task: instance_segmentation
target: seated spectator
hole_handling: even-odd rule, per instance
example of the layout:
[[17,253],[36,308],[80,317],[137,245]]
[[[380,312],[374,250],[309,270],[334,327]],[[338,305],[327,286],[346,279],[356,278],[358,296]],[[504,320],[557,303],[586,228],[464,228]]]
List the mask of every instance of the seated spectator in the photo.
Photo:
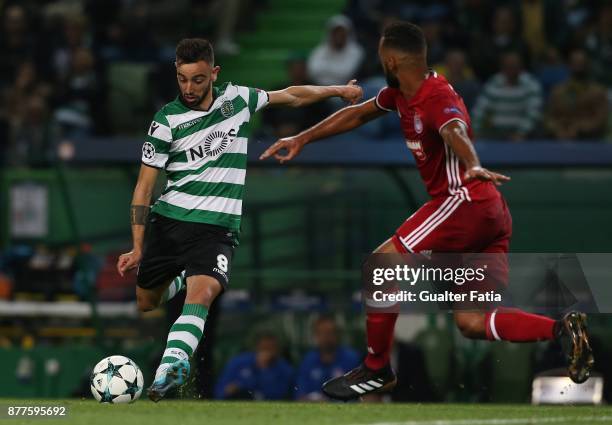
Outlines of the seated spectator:
[[17,66],[13,84],[7,88],[0,99],[0,122],[3,122],[7,133],[7,140],[0,141],[0,151],[5,151],[6,162],[11,165],[25,165],[29,163],[39,163],[47,157],[50,133],[48,99],[52,92],[51,86],[41,81],[40,74],[32,61],[26,61]]
[[606,131],[608,115],[608,108],[607,95],[605,87],[593,81],[590,76],[589,61],[586,51],[582,49],[575,49],[571,51],[569,59],[570,79],[554,88],[549,101],[546,117],[546,126],[555,138],[572,140],[581,139],[603,139]]
[[336,15],[329,20],[327,27],[328,32],[327,38],[324,42],[314,49],[309,58],[307,63],[309,78],[319,85],[330,85],[345,84],[356,76],[364,57],[364,49],[354,40],[353,28],[350,20],[342,15]]
[[53,65],[56,76],[60,83],[66,79],[69,73],[73,54],[80,48],[87,48],[89,44],[86,40],[87,19],[81,15],[70,15],[63,17],[63,37],[53,53]]
[[519,141],[524,139],[534,133],[541,116],[542,96],[540,85],[532,75],[523,70],[522,60],[519,54],[514,52],[507,52],[501,56],[500,72],[492,77],[485,85],[482,94],[478,97],[473,112],[473,127],[477,136],[483,138]]
[[90,50],[83,48],[78,48],[72,53],[69,73],[63,85],[59,87],[58,100],[58,107],[55,114],[55,118],[60,127],[63,137],[73,137],[88,136],[93,133],[93,111],[95,107],[98,89],[98,83],[94,68],[94,57]]
[[529,53],[527,46],[520,36],[518,29],[517,18],[513,9],[507,6],[499,6],[495,11],[493,15],[492,22],[491,34],[481,34],[479,38],[472,43],[471,62],[477,75],[481,81],[487,80],[495,71],[495,67],[499,62],[501,54],[510,51],[519,52],[522,58],[527,58]]
[[238,355],[230,360],[224,369],[215,387],[215,399],[280,400],[290,398],[294,377],[293,367],[281,357],[278,337],[271,333],[263,333],[257,338],[255,352],[248,352]]
[[325,398],[321,390],[322,383],[330,379],[340,376],[359,365],[360,359],[356,352],[348,347],[340,345],[338,327],[333,317],[322,316],[314,322],[313,331],[316,348],[306,354],[299,368],[296,390],[296,399],[303,400],[321,400]]
[[[307,128],[317,123],[327,116],[332,111],[328,104],[324,102],[317,102],[302,108],[277,108],[271,107],[264,109],[262,119],[269,133],[278,138],[294,135]],[[305,58],[299,55],[294,55],[287,60],[287,68],[288,80],[277,88],[275,90],[290,86],[305,85],[313,84],[309,80],[307,74]]]
[[547,99],[554,87],[563,82],[569,77],[569,71],[567,65],[559,52],[556,48],[551,47],[546,50],[542,62],[540,62],[536,70],[536,76],[542,87],[544,99]]
[[520,19],[522,30],[522,37],[529,49],[530,56],[535,62],[539,62],[547,53],[549,45],[561,45],[566,37],[567,29],[565,10],[564,10],[568,3],[560,5],[557,0],[520,0],[517,5],[519,9]]
[[474,78],[473,73],[467,64],[465,54],[462,50],[456,49],[447,52],[445,59],[444,66],[438,68],[439,72],[446,77],[457,93],[462,97],[467,108],[471,110],[481,89],[481,85],[479,81]]

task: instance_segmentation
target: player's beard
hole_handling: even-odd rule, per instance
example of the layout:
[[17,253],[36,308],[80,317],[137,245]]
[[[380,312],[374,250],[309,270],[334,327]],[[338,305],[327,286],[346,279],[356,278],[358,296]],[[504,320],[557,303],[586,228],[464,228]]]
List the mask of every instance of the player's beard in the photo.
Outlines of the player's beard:
[[399,88],[400,84],[400,83],[396,76],[390,73],[389,71],[385,70],[385,76],[388,87],[395,88]]
[[195,100],[190,101],[186,99],[183,93],[181,93],[181,97],[184,104],[191,108],[198,108],[203,101],[207,96],[210,90],[211,90],[212,84],[210,84],[204,91],[202,95],[203,96],[197,96]]

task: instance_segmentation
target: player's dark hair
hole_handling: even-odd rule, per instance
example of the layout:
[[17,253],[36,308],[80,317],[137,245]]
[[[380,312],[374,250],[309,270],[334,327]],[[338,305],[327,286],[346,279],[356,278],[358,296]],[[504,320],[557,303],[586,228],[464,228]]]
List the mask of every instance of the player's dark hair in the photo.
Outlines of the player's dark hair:
[[407,22],[394,22],[385,27],[383,31],[383,46],[395,49],[412,54],[422,54],[426,49],[426,42],[425,37],[420,27],[414,24]]
[[176,62],[181,64],[186,63],[195,63],[201,60],[206,61],[210,66],[214,65],[214,53],[212,45],[208,40],[200,38],[188,38],[180,41],[176,48]]

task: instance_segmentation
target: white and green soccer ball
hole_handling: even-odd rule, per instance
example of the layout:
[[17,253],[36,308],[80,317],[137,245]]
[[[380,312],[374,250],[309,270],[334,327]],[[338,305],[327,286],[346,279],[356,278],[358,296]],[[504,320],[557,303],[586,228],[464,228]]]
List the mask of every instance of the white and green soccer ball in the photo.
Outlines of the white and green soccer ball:
[[144,385],[144,381],[142,373],[139,367],[130,359],[124,356],[118,355],[114,355],[103,359],[94,367],[91,377],[91,391],[95,399],[101,403],[130,403],[136,401],[141,395]]

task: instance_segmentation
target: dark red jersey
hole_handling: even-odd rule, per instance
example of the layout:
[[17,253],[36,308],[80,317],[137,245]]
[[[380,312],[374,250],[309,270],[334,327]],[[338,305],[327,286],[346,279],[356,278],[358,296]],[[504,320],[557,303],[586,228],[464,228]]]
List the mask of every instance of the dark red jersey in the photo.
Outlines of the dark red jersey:
[[473,137],[470,118],[463,101],[444,77],[431,70],[414,96],[408,99],[396,88],[385,87],[377,94],[376,103],[379,108],[386,111],[394,111],[398,113],[407,146],[413,154],[420,173],[425,183],[428,192],[432,198],[455,196],[467,201],[487,199],[499,195],[494,185],[489,182],[474,181],[466,183],[463,178],[465,167],[440,135],[440,130],[447,124],[453,121],[459,121],[465,125],[468,136]]

